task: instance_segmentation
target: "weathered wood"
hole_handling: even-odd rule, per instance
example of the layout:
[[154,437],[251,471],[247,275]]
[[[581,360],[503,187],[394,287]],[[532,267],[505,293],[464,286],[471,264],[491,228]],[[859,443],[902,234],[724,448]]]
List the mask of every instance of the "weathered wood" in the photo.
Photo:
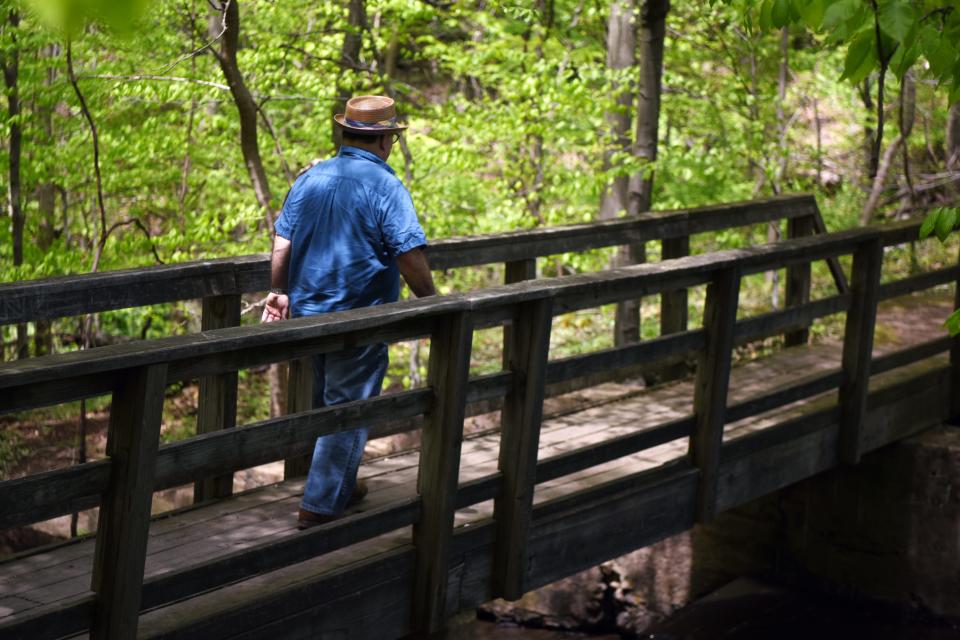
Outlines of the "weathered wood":
[[514,375],[513,384],[505,399],[501,416],[501,437],[498,465],[503,481],[494,508],[497,536],[494,564],[494,591],[502,597],[513,599],[519,598],[524,592],[523,578],[526,570],[527,541],[536,475],[537,457],[552,320],[552,299],[546,298],[522,305],[515,323],[510,350],[511,359],[509,366]]
[[[308,455],[317,437],[351,429],[359,425],[378,425],[390,420],[418,415],[429,409],[430,390],[416,390],[323,408],[292,416],[272,419],[165,445],[158,451],[153,490],[160,490],[188,483],[206,474],[222,474],[282,459],[288,455]],[[99,504],[101,493],[107,489],[110,460],[104,460],[0,483],[0,528],[28,524]]]
[[[801,306],[809,302],[811,285],[811,263],[803,263],[789,267],[786,271],[786,295],[785,306],[789,308]],[[791,218],[787,224],[787,238],[798,238],[813,235],[814,231],[814,216]],[[786,333],[784,337],[786,347],[806,344],[809,337],[809,330],[805,328],[799,330]]]
[[[286,406],[288,414],[294,414],[308,411],[313,408],[313,400],[314,374],[313,362],[311,358],[299,358],[288,362],[288,377]],[[308,474],[312,458],[312,450],[306,454],[285,459],[284,464],[284,479],[304,477]]]
[[698,363],[695,383],[694,410],[696,425],[694,432],[690,439],[690,453],[694,464],[700,471],[696,513],[699,522],[710,522],[716,513],[716,499],[719,468],[732,354],[734,329],[741,277],[738,269],[734,267],[720,271],[708,287],[704,315],[704,325],[706,332],[706,348]]
[[[827,259],[828,266],[835,283],[838,293],[843,294],[849,292],[849,285],[845,274],[839,261],[835,256]],[[812,220],[815,232],[821,235],[825,235],[829,233],[827,229],[821,213],[818,206],[814,206],[814,211],[812,215]]]
[[[236,427],[237,395],[238,372],[232,371],[213,376],[205,376],[200,379],[197,418],[197,435]],[[207,331],[240,325],[240,296],[235,294],[218,296],[203,297],[201,327],[202,331]],[[226,497],[232,494],[233,486],[233,473],[197,480],[194,486],[194,502]]]
[[883,255],[883,246],[878,236],[860,244],[853,256],[851,291],[852,298],[846,319],[842,360],[843,378],[839,390],[839,399],[842,415],[839,444],[841,460],[848,464],[855,464],[859,461],[861,453],[860,445],[868,388]]
[[666,359],[684,357],[694,354],[705,345],[705,332],[700,329],[681,334],[658,338],[631,345],[606,349],[582,355],[549,361],[546,380],[548,384],[555,384],[613,369],[622,369],[648,363],[653,370],[653,365]]
[[632,474],[535,506],[530,536],[530,561],[525,578],[530,588],[536,588],[682,531],[693,526],[698,473],[683,461],[646,471]]
[[276,539],[254,547],[238,551],[151,578],[144,582],[142,608],[148,609],[263,573],[274,570],[346,547],[412,524],[419,516],[419,498],[411,498],[373,510],[357,514],[287,537]]
[[590,446],[557,455],[538,462],[536,469],[536,482],[544,482],[594,466],[661,445],[691,435],[696,424],[691,416],[649,429],[605,440]]
[[0,637],[11,640],[36,640],[50,638],[59,638],[72,636],[90,628],[94,615],[95,602],[92,596],[78,596],[21,616],[12,616],[8,619],[0,619]]
[[[686,289],[663,291],[660,297],[660,330],[661,336],[687,331],[688,321],[688,293]],[[662,239],[661,260],[670,260],[688,256],[690,252],[690,239],[688,235],[683,237]],[[659,381],[664,381],[678,379],[684,377],[687,373],[685,365],[681,363],[666,365],[656,370],[656,376]]]
[[816,375],[810,378],[776,391],[767,393],[760,397],[732,405],[727,408],[726,421],[730,423],[787,405],[838,388],[842,380],[842,372],[838,370],[823,374]]
[[[237,285],[240,274],[251,269],[264,269],[268,276],[269,257],[263,254],[202,261],[59,277],[15,283],[0,283],[0,325],[39,319],[51,319],[117,309],[246,292]],[[270,288],[267,279],[259,290]]]
[[786,196],[677,211],[646,212],[639,216],[631,216],[579,225],[571,225],[497,234],[475,238],[451,238],[433,242],[427,249],[432,268],[439,269],[512,261],[538,256],[543,256],[685,236],[809,214],[817,204],[810,195]]
[[[504,284],[508,285],[524,281],[536,279],[536,269],[537,263],[535,258],[509,262],[505,263],[504,279]],[[510,348],[513,343],[513,336],[514,327],[512,321],[504,325],[503,332],[502,365],[503,369],[509,369],[509,364],[511,360]]]
[[[37,281],[0,284],[0,325],[220,295],[250,293],[269,289],[269,255],[258,254],[239,257],[46,279]],[[809,194],[726,204],[687,210],[647,213],[641,218],[622,218],[609,221],[466,238],[450,238],[431,243],[427,250],[432,267],[438,270],[489,263],[522,261],[537,257],[570,251],[580,251],[632,242],[675,237],[806,215],[817,206]]]
[[894,281],[881,284],[879,297],[880,301],[896,298],[932,288],[944,284],[951,284],[960,279],[960,264]]
[[815,319],[841,312],[849,308],[851,298],[849,293],[830,297],[807,303],[799,307],[766,313],[739,321],[735,330],[735,343],[739,345],[781,333],[788,329],[808,325]]
[[875,375],[912,364],[935,356],[941,353],[951,350],[953,339],[948,336],[944,336],[874,358],[870,365],[870,375]]
[[154,469],[159,440],[167,365],[159,364],[132,370],[114,394],[110,418],[107,452],[111,460],[111,479],[103,498],[99,519],[92,588],[97,594],[94,620],[90,637],[97,639],[135,638],[150,516]]
[[0,529],[23,525],[97,506],[100,501],[100,496],[107,488],[111,473],[109,460],[102,460],[0,482]]
[[422,435],[419,470],[417,483],[422,505],[420,518],[414,525],[413,536],[416,553],[415,585],[413,595],[413,624],[420,633],[432,633],[443,627],[447,615],[445,609],[448,565],[457,492],[466,393],[473,333],[472,319],[469,313],[459,312],[443,317],[438,328],[431,338],[428,382],[434,393],[435,399]]

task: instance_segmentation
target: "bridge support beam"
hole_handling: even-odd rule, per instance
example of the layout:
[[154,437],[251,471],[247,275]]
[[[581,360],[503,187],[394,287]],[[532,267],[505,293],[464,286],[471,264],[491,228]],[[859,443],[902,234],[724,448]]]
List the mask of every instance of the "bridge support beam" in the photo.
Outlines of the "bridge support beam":
[[710,522],[716,514],[719,470],[728,390],[741,275],[739,267],[729,267],[717,273],[707,290],[704,318],[704,325],[706,332],[706,349],[701,355],[697,368],[694,393],[695,430],[690,439],[690,453],[694,464],[700,472],[696,509],[698,522]]
[[536,468],[552,319],[553,300],[545,298],[521,305],[511,336],[509,369],[513,372],[512,386],[504,401],[501,420],[501,435],[498,468],[502,476],[501,490],[494,504],[494,517],[496,524],[493,588],[494,593],[509,600],[518,599],[525,591],[529,535],[536,478]]
[[853,254],[851,285],[852,299],[847,313],[842,358],[843,377],[839,389],[839,401],[841,409],[840,440],[840,460],[848,464],[857,464],[861,455],[863,423],[866,412],[871,360],[879,294],[879,288],[883,254],[883,247],[879,235],[862,243]]
[[418,481],[418,491],[421,501],[421,514],[413,529],[413,541],[416,548],[415,581],[413,596],[413,626],[422,635],[438,631],[443,627],[446,615],[448,572],[457,492],[466,397],[473,333],[473,320],[469,312],[459,312],[440,319],[438,328],[431,337],[429,369],[429,383],[434,392],[434,399],[422,435]]
[[[235,427],[236,423],[238,374],[236,371],[200,378],[197,423],[197,435]],[[235,294],[216,296],[203,297],[201,329],[205,331],[240,325],[240,295]],[[229,497],[232,493],[234,474],[230,473],[197,481],[194,486],[194,503],[211,499]]]
[[155,466],[158,447],[167,370],[167,363],[138,368],[125,377],[114,394],[110,415],[107,449],[111,462],[111,482],[103,497],[99,518],[91,589],[96,593],[95,614],[90,636],[95,640],[132,639],[136,636],[149,527]]

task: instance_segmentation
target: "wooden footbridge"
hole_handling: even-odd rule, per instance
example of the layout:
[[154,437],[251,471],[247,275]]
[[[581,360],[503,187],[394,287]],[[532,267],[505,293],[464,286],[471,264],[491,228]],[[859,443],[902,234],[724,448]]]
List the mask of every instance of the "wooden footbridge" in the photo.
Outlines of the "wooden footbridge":
[[[915,222],[825,234],[812,197],[788,197],[582,225],[438,242],[429,249],[434,269],[505,262],[508,284],[494,288],[264,325],[239,327],[240,296],[268,288],[268,264],[264,255],[0,286],[0,325],[203,297],[203,332],[0,364],[0,412],[9,413],[112,393],[107,459],[0,482],[0,527],[18,526],[100,505],[97,535],[14,557],[0,564],[0,638],[52,638],[89,635],[95,638],[391,638],[435,632],[455,613],[500,596],[509,598],[712,519],[716,514],[840,464],[855,464],[864,453],[938,423],[954,413],[960,350],[952,339],[940,337],[902,349],[873,349],[878,302],[957,282],[960,270],[955,264],[896,281],[883,275],[883,248],[916,240]],[[236,426],[237,370],[376,341],[401,341],[426,336],[431,340],[428,386],[361,402],[310,411],[307,377],[294,365],[290,416]],[[235,471],[286,458],[293,477],[318,435],[370,424],[373,437],[421,427],[420,450],[369,461],[361,470],[372,493],[345,519],[297,532],[294,517],[302,481],[295,479],[230,497],[230,476]],[[561,359],[549,357],[552,319],[561,314],[660,293],[667,309],[661,338]],[[672,260],[562,278],[532,279],[539,256],[662,239]],[[688,359],[697,361],[695,378],[632,392],[581,411],[544,415],[544,397]],[[689,235],[786,219],[789,239],[770,245],[684,257]],[[198,436],[158,447],[166,385],[201,379]],[[741,278],[782,267],[787,270],[787,308],[748,317],[737,305]],[[491,375],[470,376],[471,340],[475,329],[504,325],[504,369]],[[151,492],[193,482],[199,503],[169,515],[151,518]],[[780,333],[796,346],[743,366],[733,366],[737,346]],[[815,318],[846,312],[843,344],[806,346],[806,329]],[[464,415],[496,408],[501,410],[501,430],[463,438]],[[837,292],[811,301],[811,262],[830,260]],[[686,328],[686,289],[707,286],[703,326]]]

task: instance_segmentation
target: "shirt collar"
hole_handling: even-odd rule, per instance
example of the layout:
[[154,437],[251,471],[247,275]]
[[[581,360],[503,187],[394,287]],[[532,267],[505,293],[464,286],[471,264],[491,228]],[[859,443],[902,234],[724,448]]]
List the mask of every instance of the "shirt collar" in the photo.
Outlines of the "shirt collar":
[[369,160],[384,167],[388,171],[392,174],[395,174],[394,170],[388,164],[375,154],[367,150],[347,145],[342,145],[338,153],[338,156],[351,156]]

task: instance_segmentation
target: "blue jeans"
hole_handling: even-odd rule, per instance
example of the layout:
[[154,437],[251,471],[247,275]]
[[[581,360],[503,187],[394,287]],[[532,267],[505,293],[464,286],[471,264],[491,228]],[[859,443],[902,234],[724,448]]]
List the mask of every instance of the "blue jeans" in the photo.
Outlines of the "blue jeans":
[[[356,429],[323,436],[317,439],[301,505],[305,510],[324,515],[338,515],[343,512],[355,486],[357,473],[368,434],[368,428]],[[388,364],[387,345],[380,343],[373,345],[313,356],[314,380],[313,407],[318,408],[378,396]]]

